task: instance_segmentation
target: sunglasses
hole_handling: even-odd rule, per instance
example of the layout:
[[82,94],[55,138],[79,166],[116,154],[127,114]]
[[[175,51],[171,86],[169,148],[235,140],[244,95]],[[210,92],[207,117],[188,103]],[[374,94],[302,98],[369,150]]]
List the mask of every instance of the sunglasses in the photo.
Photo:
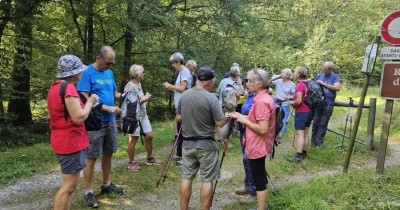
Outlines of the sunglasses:
[[105,59],[101,57],[101,58],[106,66],[111,66],[115,64],[116,62],[115,61],[111,62],[107,62],[104,60]]

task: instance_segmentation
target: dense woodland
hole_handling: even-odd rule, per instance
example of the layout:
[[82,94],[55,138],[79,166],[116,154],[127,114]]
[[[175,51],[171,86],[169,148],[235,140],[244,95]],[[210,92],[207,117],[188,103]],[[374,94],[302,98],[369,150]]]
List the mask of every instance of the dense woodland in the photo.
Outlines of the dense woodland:
[[[257,66],[265,68],[272,74],[286,67],[306,66],[311,72],[311,77],[320,71],[322,63],[328,59],[336,64],[335,72],[340,74],[343,83],[355,85],[362,84],[364,78],[360,71],[366,46],[378,35],[381,22],[389,13],[399,9],[399,0],[241,0],[38,0],[0,0],[0,136],[0,140],[10,136],[17,131],[19,126],[28,126],[47,118],[45,103],[47,89],[55,77],[57,71],[56,64],[59,57],[67,53],[78,55],[87,64],[92,63],[100,46],[111,45],[117,51],[117,63],[113,68],[118,85],[122,87],[125,83],[130,65],[136,63],[144,66],[146,73],[144,84],[145,91],[152,93],[154,97],[149,105],[149,113],[161,119],[167,118],[171,106],[170,95],[159,85],[164,81],[170,81],[173,73],[168,62],[169,56],[176,51],[182,52],[186,60],[191,59],[197,60],[198,66],[210,65],[221,75],[235,62],[240,64],[244,71]],[[379,59],[373,77],[373,85],[379,85],[380,71]]]

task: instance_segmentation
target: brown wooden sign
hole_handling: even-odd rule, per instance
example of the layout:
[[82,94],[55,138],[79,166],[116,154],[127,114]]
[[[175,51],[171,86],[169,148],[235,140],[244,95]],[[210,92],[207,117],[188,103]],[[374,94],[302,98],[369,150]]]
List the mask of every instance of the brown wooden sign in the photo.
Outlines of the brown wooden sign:
[[391,99],[400,99],[400,62],[385,62],[383,65],[383,70],[381,76],[381,85],[380,83],[381,91],[381,96],[382,98]]

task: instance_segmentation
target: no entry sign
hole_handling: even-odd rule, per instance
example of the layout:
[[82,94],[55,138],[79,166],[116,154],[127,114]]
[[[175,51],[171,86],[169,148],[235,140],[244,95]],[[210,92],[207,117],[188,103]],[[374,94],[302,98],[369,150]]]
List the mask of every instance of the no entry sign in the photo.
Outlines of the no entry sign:
[[386,17],[382,23],[381,28],[381,36],[383,40],[390,44],[395,45],[400,45],[400,11],[395,11]]
[[381,76],[381,96],[382,98],[391,99],[400,99],[400,62],[385,62],[383,65],[383,70]]

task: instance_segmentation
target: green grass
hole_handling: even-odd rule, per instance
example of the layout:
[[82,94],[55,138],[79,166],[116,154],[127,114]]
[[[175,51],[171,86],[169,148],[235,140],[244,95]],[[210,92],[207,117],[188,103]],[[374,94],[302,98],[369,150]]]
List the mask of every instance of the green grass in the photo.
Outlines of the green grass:
[[[342,174],[340,170],[347,154],[348,138],[344,142],[344,147],[342,148],[342,137],[331,132],[327,133],[324,145],[321,149],[310,148],[308,161],[297,164],[289,163],[286,159],[295,153],[296,147],[292,147],[293,139],[293,117],[288,125],[289,131],[282,140],[282,144],[277,147],[275,157],[272,161],[267,160],[267,169],[274,182],[283,182],[277,189],[277,196],[270,196],[269,204],[272,209],[400,209],[399,183],[400,167],[393,167],[385,168],[384,177],[376,177],[373,170],[357,170],[350,168],[348,174]],[[143,169],[138,173],[134,173],[126,169],[127,158],[126,149],[128,136],[120,135],[119,136],[119,146],[114,160],[123,160],[122,165],[113,169],[112,176],[113,182],[124,186],[127,192],[123,198],[105,197],[100,198],[101,205],[105,208],[129,208],[133,205],[130,197],[152,193],[161,197],[166,193],[172,193],[166,189],[174,189],[177,197],[180,178],[180,167],[172,164],[168,172],[168,179],[157,188],[155,186],[164,165],[160,167],[150,167],[144,165],[144,147],[139,141],[136,146],[136,153],[139,158]],[[7,150],[0,153],[0,186],[10,183],[19,178],[32,176],[38,174],[47,173],[52,170],[59,171],[59,167],[49,144],[36,144],[36,145],[18,149]],[[225,188],[232,192],[234,188],[241,186],[244,175],[242,164],[242,157],[238,138],[234,137],[232,141],[235,146],[226,153],[222,170],[232,172],[233,176],[228,179],[219,181],[218,186]],[[165,161],[172,147],[173,131],[172,121],[153,123],[155,156]],[[376,152],[367,150],[362,144],[356,143],[350,163],[359,166],[376,159]],[[374,146],[379,145],[384,104],[384,100],[380,99],[377,88],[372,88],[368,91],[367,102],[369,97],[378,97],[378,106],[376,117]],[[347,107],[335,107],[329,128],[343,134],[345,116],[348,111]],[[395,103],[389,140],[399,143],[399,112],[396,108],[397,101]],[[361,89],[353,87],[343,87],[338,96],[338,101],[346,101],[350,95],[358,102]],[[306,173],[315,175],[310,180],[287,186],[284,181],[285,177],[292,176],[300,176]],[[364,109],[357,135],[357,139],[364,141],[367,124],[368,109]],[[237,202],[225,205],[224,209],[246,209],[255,205],[241,205]],[[72,209],[78,209],[85,208],[82,196],[76,196],[76,201],[72,203]],[[316,177],[318,172],[339,170],[339,175],[324,177]],[[95,191],[101,182],[101,172],[95,175]],[[353,108],[354,113],[353,117],[355,117],[356,108]]]

